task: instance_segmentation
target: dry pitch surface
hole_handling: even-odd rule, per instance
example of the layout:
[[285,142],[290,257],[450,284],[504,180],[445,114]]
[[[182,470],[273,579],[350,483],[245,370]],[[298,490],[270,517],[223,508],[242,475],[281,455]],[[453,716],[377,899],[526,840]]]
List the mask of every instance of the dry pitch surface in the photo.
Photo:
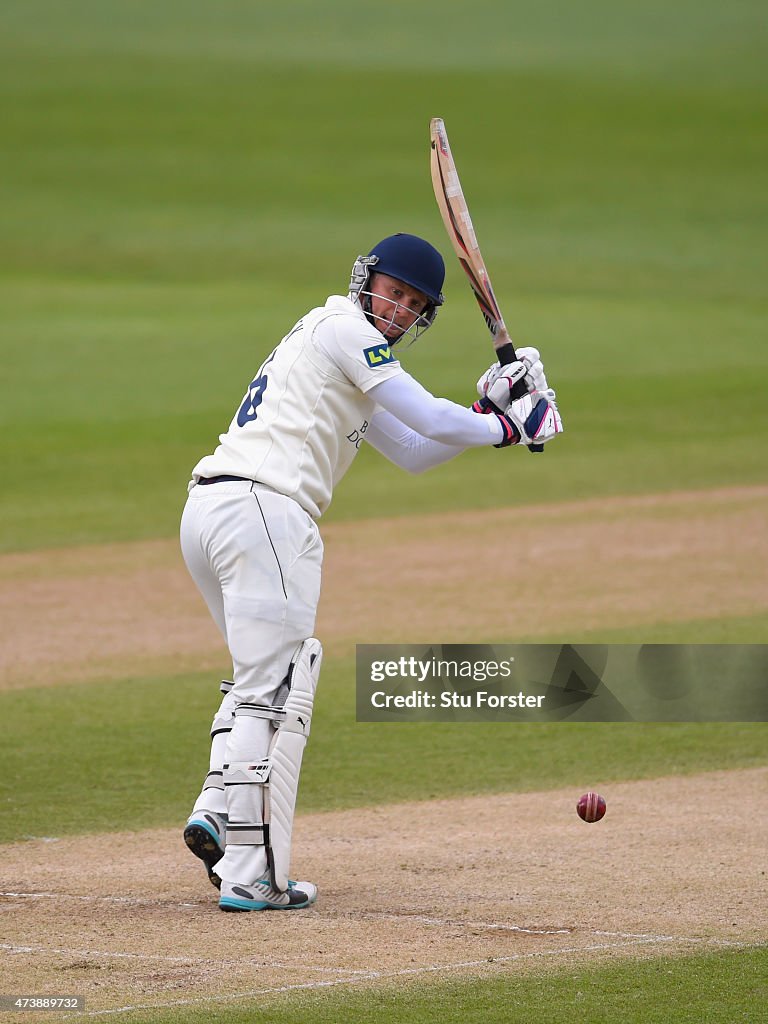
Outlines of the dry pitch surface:
[[[484,973],[539,971],[586,959],[736,947],[768,939],[757,894],[765,889],[768,768],[611,785],[606,819],[587,826],[575,816],[573,791],[476,797],[304,816],[297,823],[294,862],[299,875],[319,882],[318,905],[296,914],[221,915],[199,863],[187,854],[177,829],[140,834],[33,840],[4,847],[0,877],[4,992],[84,994],[89,1015],[108,1009],[128,1016],[129,1008],[193,1005],[337,986],[366,985]],[[768,558],[768,488],[741,489],[582,503],[526,511],[514,534],[528,579],[548,579],[547,603],[520,602],[518,584],[499,578],[494,605],[510,612],[494,626],[518,636],[761,613],[768,607],[764,567]],[[9,631],[0,678],[5,689],[171,668],[223,668],[223,651],[171,542],[12,555],[0,559],[0,611]],[[498,579],[495,541],[514,513],[495,512],[330,526],[326,531],[326,576],[318,632],[333,654],[351,654],[354,642],[506,639],[488,635],[486,608],[471,597],[477,578]]]

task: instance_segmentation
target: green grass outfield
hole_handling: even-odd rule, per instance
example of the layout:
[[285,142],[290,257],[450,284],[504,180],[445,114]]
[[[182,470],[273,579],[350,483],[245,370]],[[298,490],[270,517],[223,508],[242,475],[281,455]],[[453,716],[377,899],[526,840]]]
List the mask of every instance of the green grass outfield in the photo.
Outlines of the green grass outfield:
[[[421,478],[410,478],[365,449],[338,491],[329,520],[509,506],[575,498],[764,482],[768,439],[766,315],[766,82],[764,5],[754,0],[543,3],[486,0],[470,5],[282,2],[147,0],[6,0],[0,13],[0,162],[0,464],[2,468],[0,551],[175,535],[190,469],[229,421],[255,368],[300,314],[346,284],[353,257],[393,230],[421,232],[448,258],[447,303],[434,327],[403,361],[430,390],[467,403],[490,358],[489,340],[439,221],[428,172],[428,119],[444,116],[494,285],[516,340],[541,347],[563,411],[567,433],[536,460],[523,452],[476,451]],[[302,811],[471,792],[535,789],[766,763],[764,725],[359,726],[354,723],[351,661],[326,664],[300,797]],[[178,825],[205,766],[205,735],[216,697],[210,679],[146,679],[0,694],[3,838]],[[276,1020],[702,1022],[751,1020],[766,998],[764,950],[613,964],[515,979],[510,976],[377,992],[340,990],[282,997],[278,1007],[227,1006],[153,1015],[155,1021]],[[766,637],[766,616],[657,626],[653,635],[592,635],[593,642],[753,640]],[[471,781],[448,770],[458,745],[474,767]]]

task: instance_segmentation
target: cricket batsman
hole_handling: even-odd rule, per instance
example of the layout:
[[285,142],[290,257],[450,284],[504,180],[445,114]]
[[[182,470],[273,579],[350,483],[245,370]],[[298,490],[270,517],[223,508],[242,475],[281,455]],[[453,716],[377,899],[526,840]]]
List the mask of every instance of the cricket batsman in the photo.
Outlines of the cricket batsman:
[[[517,349],[518,360],[508,365],[493,364],[477,383],[478,395],[491,401],[467,408],[431,394],[403,368],[396,353],[406,337],[413,341],[432,325],[443,302],[444,262],[436,248],[417,236],[401,233],[385,238],[354,263],[348,295],[333,295],[298,321],[259,367],[218,446],[195,465],[181,522],[181,546],[186,565],[228,647],[233,667],[233,682],[222,684],[223,698],[213,720],[209,771],[183,833],[188,848],[203,861],[211,883],[220,888],[219,907],[226,911],[293,910],[311,906],[318,893],[314,883],[289,879],[292,825],[303,751],[308,735],[322,657],[322,645],[313,635],[320,592],[323,546],[316,524],[364,441],[404,470],[418,474],[474,447],[542,444],[563,431],[562,422],[537,349]],[[524,378],[528,394],[511,402],[512,387]]]

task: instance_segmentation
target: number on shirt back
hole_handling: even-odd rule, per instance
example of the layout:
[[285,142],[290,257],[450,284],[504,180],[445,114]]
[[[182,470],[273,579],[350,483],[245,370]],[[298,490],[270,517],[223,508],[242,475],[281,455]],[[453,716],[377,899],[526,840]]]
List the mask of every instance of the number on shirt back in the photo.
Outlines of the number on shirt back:
[[238,413],[237,418],[237,422],[239,426],[243,426],[257,417],[257,410],[263,399],[263,395],[268,383],[268,379],[266,375],[261,375],[253,380],[249,386],[247,393]]

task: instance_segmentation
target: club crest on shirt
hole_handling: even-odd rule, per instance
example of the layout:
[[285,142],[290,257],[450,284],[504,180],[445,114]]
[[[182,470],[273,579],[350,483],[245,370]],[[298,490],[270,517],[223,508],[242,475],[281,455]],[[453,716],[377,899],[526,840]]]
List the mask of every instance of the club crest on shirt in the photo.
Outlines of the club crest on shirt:
[[388,344],[382,343],[363,350],[363,354],[367,363],[371,368],[375,368],[381,365],[394,362],[395,358]]

